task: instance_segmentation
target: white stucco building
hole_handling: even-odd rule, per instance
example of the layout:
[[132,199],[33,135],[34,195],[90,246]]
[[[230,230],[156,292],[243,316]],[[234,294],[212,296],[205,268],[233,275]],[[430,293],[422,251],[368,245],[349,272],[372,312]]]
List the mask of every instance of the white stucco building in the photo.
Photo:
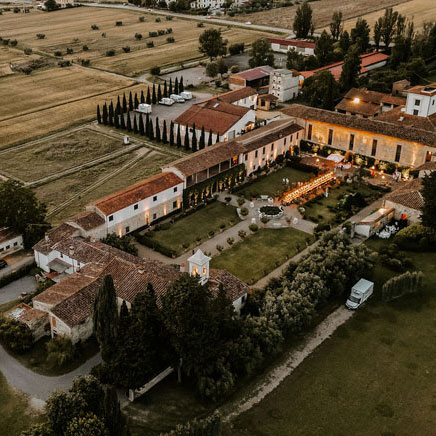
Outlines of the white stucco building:
[[287,53],[290,51],[295,50],[296,52],[306,56],[314,55],[315,45],[316,45],[314,41],[310,40],[290,38],[278,38],[272,37],[268,39],[271,44],[271,47],[274,52],[283,53]]
[[9,228],[3,227],[5,228],[0,228],[0,259],[15,252],[20,250],[24,247],[23,243],[23,239],[22,235],[16,233]]
[[285,69],[278,69],[274,70],[270,76],[269,89],[269,93],[277,97],[279,102],[285,102],[293,99],[297,97],[299,92],[299,76],[296,74],[294,75],[293,71]]

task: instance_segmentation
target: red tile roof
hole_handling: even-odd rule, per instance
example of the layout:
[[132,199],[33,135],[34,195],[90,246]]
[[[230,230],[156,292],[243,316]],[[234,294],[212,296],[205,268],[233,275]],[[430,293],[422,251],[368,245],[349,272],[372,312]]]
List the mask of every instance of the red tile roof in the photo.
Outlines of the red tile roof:
[[394,203],[399,204],[412,209],[420,210],[424,204],[424,200],[422,195],[420,191],[422,187],[422,179],[414,179],[397,189],[387,194],[383,199],[388,200]]
[[105,224],[105,219],[95,212],[91,211],[87,211],[70,220],[70,222],[74,223],[81,227],[83,230],[88,231],[96,228],[100,226]]
[[79,234],[79,230],[75,227],[68,223],[64,223],[52,230],[47,233],[47,238],[41,239],[38,243],[33,246],[33,250],[37,251],[45,255],[49,254],[52,250],[52,247],[59,242],[64,240],[71,236]]
[[314,49],[316,45],[314,41],[303,40],[299,39],[295,39],[277,38],[272,37],[268,38],[269,43],[274,43],[282,45],[284,45],[301,48],[310,48]]
[[245,98],[253,96],[259,93],[252,87],[247,86],[245,87],[234,90],[215,96],[213,96],[196,104],[199,104],[211,101],[215,101],[219,102],[220,101],[228,103],[234,103]]
[[274,71],[274,68],[270,66],[262,66],[258,67],[241,72],[235,74],[230,77],[237,77],[247,80],[245,81],[250,81],[269,77],[272,71]]
[[0,243],[8,241],[12,239],[21,236],[7,227],[3,227],[5,228],[0,228]]
[[138,183],[101,199],[91,204],[100,210],[106,216],[123,209],[136,203],[177,185],[183,181],[173,173],[166,172],[148,178]]

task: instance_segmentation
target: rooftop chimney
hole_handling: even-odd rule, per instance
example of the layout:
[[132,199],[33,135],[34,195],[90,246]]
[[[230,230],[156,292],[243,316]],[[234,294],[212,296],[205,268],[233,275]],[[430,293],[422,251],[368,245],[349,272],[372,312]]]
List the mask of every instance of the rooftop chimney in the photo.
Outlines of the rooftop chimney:
[[49,241],[49,237],[47,232],[45,232],[45,241],[48,242]]

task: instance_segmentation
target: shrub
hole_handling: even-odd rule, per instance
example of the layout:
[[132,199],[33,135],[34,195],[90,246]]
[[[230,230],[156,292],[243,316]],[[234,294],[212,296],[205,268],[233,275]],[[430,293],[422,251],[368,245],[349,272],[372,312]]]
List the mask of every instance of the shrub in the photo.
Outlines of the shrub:
[[31,48],[26,48],[25,47],[24,52],[26,55],[31,55],[33,51]]
[[240,71],[240,67],[237,65],[233,65],[232,67],[231,65],[230,72],[233,74],[238,73]]
[[116,21],[116,26],[122,26],[123,24],[123,22],[121,21]]
[[15,38],[14,40],[11,40],[9,44],[11,44],[9,45],[13,47],[17,46],[18,42]]
[[165,34],[167,32],[164,30],[158,30],[158,35],[160,36]]
[[394,238],[394,242],[402,249],[406,250],[419,251],[436,251],[436,239],[432,231],[428,228],[424,226],[420,223],[415,223],[401,230],[396,234]]
[[240,214],[243,216],[247,216],[249,212],[248,209],[249,208],[244,207],[242,209],[241,207]]
[[80,62],[82,66],[89,66],[90,64],[90,59],[80,59]]
[[421,272],[412,272],[412,273],[408,271],[398,276],[393,277],[384,284],[382,290],[382,297],[383,301],[388,302],[407,294],[418,293],[422,289],[423,273]]
[[37,33],[39,34],[36,34],[37,39],[45,39],[45,37],[46,35],[41,33]]
[[62,56],[62,52],[60,50],[56,50],[54,53],[54,55],[58,57]]
[[268,223],[269,222],[269,218],[268,218],[264,216],[264,217],[261,218],[261,222],[264,224]]
[[222,223],[219,227],[221,231],[222,230],[225,229],[226,225],[226,224]]
[[168,37],[167,40],[168,43],[174,43],[175,42],[175,38],[173,37]]
[[243,53],[245,49],[245,47],[244,43],[238,43],[229,46],[229,54],[231,55],[235,55]]
[[173,30],[172,28],[167,28],[166,33],[168,34],[172,34]]
[[91,25],[91,29],[94,30],[99,30],[99,28],[96,24],[92,24],[94,25]]
[[67,54],[73,54],[73,49],[71,48],[67,48],[66,51]]
[[89,48],[86,44],[82,46],[82,50],[84,51],[88,51],[89,49]]
[[224,249],[224,247],[220,245],[217,245],[216,248],[219,252],[222,252]]
[[161,23],[161,17],[160,19],[159,17],[155,19],[155,22],[159,23],[160,21]]
[[122,49],[125,53],[129,53],[130,51],[130,47],[128,46],[124,47]]
[[60,337],[55,339],[50,340],[46,345],[47,351],[47,363],[52,367],[61,367],[67,364],[73,360],[75,352],[75,348],[70,339]]
[[100,35],[104,38],[106,38],[106,32],[104,32]]
[[225,200],[228,204],[230,202],[232,198],[230,196],[226,196],[225,199]]
[[197,27],[200,28],[204,28],[204,23],[200,22],[201,23],[197,23]]
[[115,51],[114,49],[110,49],[106,51],[106,56],[110,57],[115,55]]
[[227,237],[227,242],[229,245],[233,245],[234,241],[234,238],[233,237],[229,237],[228,239]]
[[214,235],[215,233],[212,229],[208,234],[208,236],[212,238]]
[[249,230],[253,232],[257,232],[258,230],[258,225],[256,224],[250,224],[249,226]]
[[245,238],[247,234],[244,230],[240,230],[238,233],[238,236],[242,239],[244,239]]
[[32,347],[33,343],[33,335],[30,329],[24,324],[18,321],[2,318],[0,321],[0,338],[9,349],[14,352],[19,353],[23,353],[27,351]]
[[173,17],[168,15],[165,17],[166,21],[172,21],[173,19]]
[[14,7],[13,12],[15,13],[19,13],[20,12],[20,8],[16,7]]
[[154,31],[150,32],[149,33],[149,37],[157,37],[158,35],[158,33]]
[[154,47],[154,42],[153,41],[149,41],[148,43],[147,41],[147,47],[150,48]]
[[137,40],[141,40],[142,38],[142,34],[138,33],[135,34],[135,39]]
[[281,209],[277,206],[264,206],[260,208],[260,212],[263,213],[267,215],[278,215],[281,211]]
[[153,75],[159,75],[161,70],[160,71],[160,67],[154,66],[156,67],[152,67],[150,70],[150,73]]
[[144,22],[145,21],[145,17],[144,16],[140,16],[139,18],[139,22]]
[[238,205],[241,206],[245,203],[245,199],[243,197],[239,197],[237,200]]

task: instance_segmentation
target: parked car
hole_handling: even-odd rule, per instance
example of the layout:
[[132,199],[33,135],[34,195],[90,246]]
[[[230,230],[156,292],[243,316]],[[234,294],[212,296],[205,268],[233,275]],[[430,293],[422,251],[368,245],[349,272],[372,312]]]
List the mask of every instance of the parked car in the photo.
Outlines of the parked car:
[[373,293],[374,287],[374,283],[362,278],[352,287],[351,293],[346,302],[346,307],[350,309],[356,309],[368,299]]
[[183,97],[179,95],[175,94],[171,94],[170,96],[170,100],[171,99],[178,103],[184,103],[185,101]]
[[245,22],[246,25],[250,25],[253,24],[249,21]]
[[142,103],[140,104],[139,104],[137,109],[136,111],[141,113],[150,114],[152,113],[152,105],[143,103]]
[[1,259],[0,260],[0,269],[2,269],[8,266],[7,262],[5,260]]
[[190,100],[194,97],[193,96],[191,92],[190,92],[185,91],[181,92],[180,96],[185,100]]
[[174,104],[176,102],[171,98],[162,98],[159,102],[159,104],[170,106]]

